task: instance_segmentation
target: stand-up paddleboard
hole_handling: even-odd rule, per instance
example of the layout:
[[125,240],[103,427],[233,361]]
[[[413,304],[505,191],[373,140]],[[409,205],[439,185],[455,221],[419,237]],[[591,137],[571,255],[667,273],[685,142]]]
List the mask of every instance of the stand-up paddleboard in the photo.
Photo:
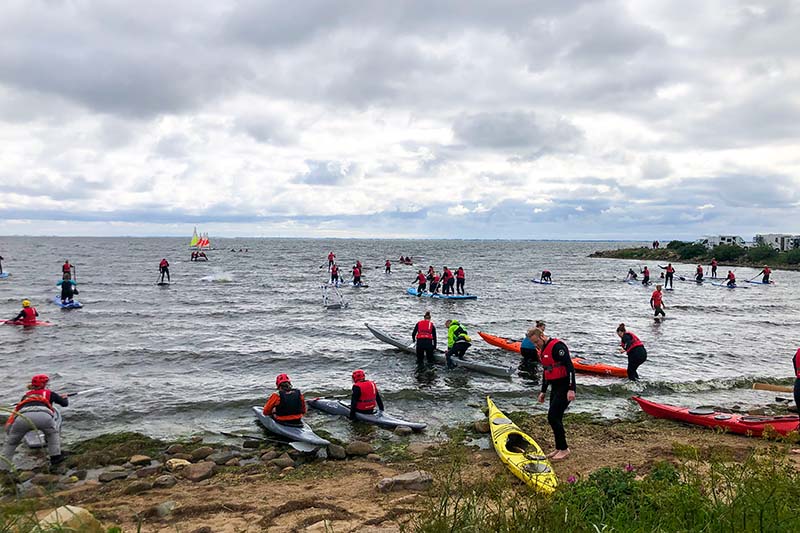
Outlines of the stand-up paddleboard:
[[356,283],[351,282],[348,284],[354,288],[368,288],[369,286],[368,284],[364,283],[354,284]]
[[[28,448],[33,449],[42,448],[46,446],[46,439],[44,433],[39,430],[31,430],[24,435],[24,442]],[[56,430],[60,433],[62,425],[62,416],[59,409],[54,408],[54,423]],[[24,416],[24,412],[21,414],[16,416]]]
[[[456,357],[451,359],[455,366],[480,373],[507,378],[511,376],[514,372],[514,367],[502,367],[474,361],[460,359]],[[405,343],[388,334],[381,331],[365,322],[365,325],[374,336],[380,340],[397,348],[406,353],[412,354],[416,354],[415,343]],[[441,349],[437,349],[436,353],[434,353],[434,359],[437,364],[446,365],[446,359]]]
[[60,296],[55,296],[53,299],[53,303],[59,307],[63,309],[75,309],[82,308],[84,304],[82,304],[76,300],[74,300],[71,302],[62,303]]
[[302,425],[296,426],[289,426],[280,424],[270,417],[263,414],[263,408],[258,406],[253,406],[252,409],[257,419],[264,428],[273,433],[290,439],[296,441],[305,442],[319,446],[326,446],[331,445],[329,441],[316,435],[311,428],[305,421],[301,421]]
[[170,286],[171,284],[171,282],[157,282],[156,284],[159,286]]
[[557,284],[551,281],[543,281],[539,279],[531,279],[532,282],[537,284],[548,285],[557,285]]
[[730,289],[743,288],[748,288],[746,287],[740,287],[734,283],[733,285],[728,285],[727,282],[713,282],[712,280],[711,285]]
[[31,324],[26,324],[21,320],[14,321],[8,320],[3,320],[3,324],[7,325],[18,326],[28,327],[41,326],[53,326],[54,324],[49,322],[43,321],[38,321],[38,320]]
[[[415,431],[420,431],[426,428],[427,424],[419,422],[413,422],[401,419],[381,411],[372,414],[356,413],[356,419],[365,422],[388,428],[394,428],[400,426],[408,427]],[[305,401],[309,406],[331,414],[348,417],[350,413],[350,404],[339,400],[320,398]]]
[[497,408],[491,399],[487,396],[488,414],[492,439],[495,450],[502,461],[516,477],[538,492],[549,494],[555,491],[558,481],[549,461],[536,441],[526,434]]
[[478,298],[477,295],[473,295],[469,294],[461,295],[456,294],[454,295],[436,294],[425,291],[419,294],[416,288],[411,287],[407,289],[407,294],[417,297],[427,297],[435,299],[463,300],[475,300]]
[[6,272],[2,272],[4,273],[0,273],[0,279],[4,279],[9,277],[10,275],[10,273]]
[[774,281],[770,281],[766,283],[765,283],[761,281],[749,280],[744,280],[748,283],[754,284],[757,285],[764,285],[768,286],[776,284],[775,283]]

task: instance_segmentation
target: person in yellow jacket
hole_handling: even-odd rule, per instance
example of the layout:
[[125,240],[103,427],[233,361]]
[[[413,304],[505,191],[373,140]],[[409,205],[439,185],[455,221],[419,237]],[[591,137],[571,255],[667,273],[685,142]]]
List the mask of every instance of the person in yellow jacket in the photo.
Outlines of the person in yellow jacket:
[[454,368],[455,366],[452,360],[453,355],[462,360],[467,350],[471,345],[471,339],[468,334],[466,329],[462,326],[458,320],[450,319],[445,322],[445,325],[448,329],[448,348],[445,354],[448,368]]

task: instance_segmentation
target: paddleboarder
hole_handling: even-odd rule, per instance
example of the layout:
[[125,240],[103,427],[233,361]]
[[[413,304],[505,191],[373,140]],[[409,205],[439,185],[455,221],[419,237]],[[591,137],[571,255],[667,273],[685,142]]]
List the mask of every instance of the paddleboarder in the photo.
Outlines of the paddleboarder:
[[620,337],[621,343],[620,353],[627,352],[628,361],[627,372],[627,376],[629,380],[638,380],[639,376],[636,369],[647,360],[647,353],[643,343],[636,335],[629,331],[627,331],[624,323],[620,323],[616,331],[617,335]]
[[650,303],[651,307],[654,311],[654,318],[658,319],[659,314],[660,315],[665,317],[663,298],[662,285],[658,284],[653,292],[651,296]]
[[463,267],[458,267],[456,274],[456,290],[459,295],[465,295],[464,283],[465,285],[465,273]]
[[665,280],[664,285],[665,288],[673,288],[674,284],[674,277],[675,269],[670,262],[666,267],[659,265],[659,269],[660,268],[666,271],[666,275],[662,274]]
[[726,286],[731,287],[735,287],[736,285],[736,278],[734,273],[730,270],[729,269],[726,279],[727,281],[725,282]]
[[563,423],[563,415],[570,402],[575,400],[575,393],[576,387],[575,372],[568,349],[565,343],[555,338],[548,338],[540,328],[534,328],[530,336],[539,351],[543,372],[542,386],[538,398],[538,403],[544,403],[548,387],[552,386],[548,414],[548,422],[553,430],[555,443],[555,450],[546,456],[553,461],[559,461],[567,458],[571,453],[567,443],[565,429]]
[[417,365],[422,366],[426,361],[431,367],[434,363],[433,355],[437,344],[437,336],[435,326],[431,320],[431,315],[430,311],[426,311],[422,320],[415,325],[412,334],[412,340],[416,342]]
[[3,274],[2,263],[2,262],[4,259],[1,255],[0,258],[0,274]]
[[637,280],[638,278],[638,274],[632,269],[634,268],[629,268],[629,270],[625,278],[625,281],[633,280]]
[[73,294],[79,294],[77,287],[77,283],[71,279],[70,273],[64,272],[61,280],[57,282],[57,286],[61,286],[61,292],[60,296],[62,304],[73,303]]
[[[762,282],[762,283],[766,284],[770,283],[770,279],[771,269],[767,266],[769,265],[764,265],[764,267],[761,272],[760,271],[758,275],[763,275]],[[0,271],[1,273],[1,268]]]
[[12,319],[11,318],[11,322],[21,321],[22,325],[35,325],[36,319],[39,315],[39,314],[35,307],[32,307],[30,301],[26,299],[22,301],[22,309],[17,316]]
[[427,280],[426,276],[422,272],[421,270],[418,270],[416,281],[418,285],[417,288],[417,297],[421,297],[423,292],[425,291]]
[[695,281],[699,283],[703,282],[704,273],[702,265],[698,264],[696,268]]
[[338,267],[335,263],[330,266],[330,283],[331,283],[338,286],[339,280],[339,276]]
[[171,282],[169,270],[169,265],[168,261],[163,257],[159,264],[160,278],[160,283],[164,283],[164,276],[166,275],[168,282]]
[[467,350],[471,345],[471,339],[468,334],[466,329],[462,326],[458,320],[450,319],[444,323],[448,330],[448,337],[447,342],[448,348],[445,354],[446,360],[447,368],[456,368],[452,361],[453,355],[462,360]]
[[49,377],[44,374],[39,374],[32,377],[27,391],[16,405],[6,424],[6,438],[0,459],[0,470],[10,470],[13,465],[12,459],[16,449],[27,433],[32,430],[39,430],[44,433],[51,466],[55,466],[64,461],[65,458],[61,450],[60,433],[55,423],[53,403],[67,408],[69,402],[67,393],[60,395],[48,389]]
[[276,384],[277,392],[271,394],[266,403],[262,411],[265,416],[270,416],[277,422],[283,425],[292,426],[302,426],[302,418],[307,410],[303,394],[299,389],[293,388],[288,374],[279,374],[276,378]]
[[710,263],[711,271],[711,277],[716,279],[717,275],[717,269],[718,263],[716,259],[714,258],[713,257]]
[[335,263],[335,257],[336,257],[333,251],[330,251],[328,255],[328,265],[329,271],[331,268]]
[[374,381],[366,380],[365,373],[362,369],[358,369],[352,372],[353,385],[352,389],[349,418],[356,421],[356,413],[371,414],[375,414],[375,406],[380,413],[384,410],[384,405],[380,394]]
[[390,274],[391,274],[391,262],[388,258],[385,263],[385,273]]
[[548,270],[543,270],[540,277],[540,282],[545,282],[552,283],[551,274],[552,273]]
[[62,275],[65,273],[70,273],[71,276],[75,267],[70,264],[68,259],[64,259],[66,260],[62,266]]
[[356,286],[360,286],[361,284],[361,269],[359,265],[358,264],[353,266],[352,270],[353,280],[353,285]]
[[650,272],[647,266],[644,266],[642,273],[643,274],[642,285],[649,285],[650,283]]

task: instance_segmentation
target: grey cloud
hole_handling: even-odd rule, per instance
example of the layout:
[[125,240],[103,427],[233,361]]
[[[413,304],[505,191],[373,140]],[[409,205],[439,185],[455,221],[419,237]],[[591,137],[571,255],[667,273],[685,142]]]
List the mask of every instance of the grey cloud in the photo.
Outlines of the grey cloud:
[[179,133],[173,133],[161,137],[157,142],[154,148],[155,152],[162,157],[179,159],[189,155],[191,140],[185,134]]
[[236,122],[236,128],[260,143],[270,144],[283,146],[296,143],[299,137],[295,131],[280,117],[275,115],[255,112],[244,116],[237,117]]
[[[41,197],[64,201],[71,200],[83,200],[91,198],[99,191],[111,189],[111,182],[91,180],[82,175],[61,175],[57,177],[39,174],[26,183],[20,183],[12,185],[12,189],[15,194],[31,197]],[[3,180],[7,183],[14,181],[10,180]]]
[[579,129],[563,118],[543,119],[532,112],[517,111],[491,113],[486,112],[458,117],[452,126],[456,138],[470,145],[477,147],[497,149],[511,149],[528,153],[530,157],[572,148],[582,140],[583,135]]
[[344,184],[358,172],[358,166],[351,163],[336,161],[312,160],[306,160],[305,162],[308,167],[308,171],[298,175],[293,179],[293,182],[311,185],[320,185],[331,186]]
[[667,159],[663,157],[659,157],[648,157],[640,167],[640,174],[643,180],[656,180],[668,177],[672,172],[672,168]]

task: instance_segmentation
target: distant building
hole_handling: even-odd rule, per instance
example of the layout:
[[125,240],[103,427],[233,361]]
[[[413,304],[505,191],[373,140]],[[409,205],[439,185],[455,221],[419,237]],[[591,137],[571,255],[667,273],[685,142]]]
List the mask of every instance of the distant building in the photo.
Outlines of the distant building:
[[696,241],[710,249],[721,244],[736,245],[743,247],[748,246],[742,237],[733,235],[719,235],[715,236],[705,236]]
[[797,248],[800,248],[800,235],[784,234],[757,234],[754,238],[755,243],[759,245],[767,245],[779,251],[786,251]]

